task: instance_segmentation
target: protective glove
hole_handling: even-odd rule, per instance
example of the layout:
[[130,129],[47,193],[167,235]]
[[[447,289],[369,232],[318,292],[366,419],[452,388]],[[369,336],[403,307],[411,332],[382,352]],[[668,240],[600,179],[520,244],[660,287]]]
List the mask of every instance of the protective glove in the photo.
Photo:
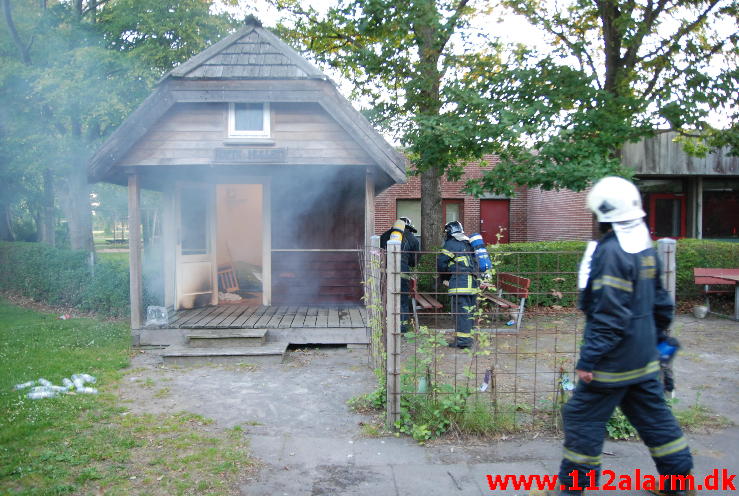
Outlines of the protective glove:
[[661,363],[669,363],[673,359],[677,352],[681,347],[680,343],[676,338],[672,337],[668,337],[658,343],[657,348],[659,352],[659,359]]

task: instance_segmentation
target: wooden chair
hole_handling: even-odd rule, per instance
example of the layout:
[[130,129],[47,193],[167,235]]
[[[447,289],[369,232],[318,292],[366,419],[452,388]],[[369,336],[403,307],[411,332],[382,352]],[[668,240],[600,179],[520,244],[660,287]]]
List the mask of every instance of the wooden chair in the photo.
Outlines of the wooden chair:
[[227,293],[239,292],[240,288],[234,268],[231,264],[226,264],[218,267],[218,284],[220,291]]

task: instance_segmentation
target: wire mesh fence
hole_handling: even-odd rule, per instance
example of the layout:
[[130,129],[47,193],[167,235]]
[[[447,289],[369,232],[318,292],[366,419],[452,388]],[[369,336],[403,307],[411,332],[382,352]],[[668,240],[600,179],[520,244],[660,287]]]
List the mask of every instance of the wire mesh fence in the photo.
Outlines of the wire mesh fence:
[[[500,252],[495,254],[495,275],[484,283],[473,307],[453,310],[448,293],[436,268],[436,252],[422,252],[420,262],[411,274],[417,285],[406,292],[398,290],[387,294],[386,301],[395,298],[407,303],[397,317],[409,322],[408,332],[402,334],[400,328],[391,328],[384,331],[401,336],[397,350],[386,349],[388,356],[395,353],[398,360],[387,360],[393,370],[386,377],[397,374],[399,387],[388,390],[388,418],[401,423],[403,415],[423,416],[441,412],[449,418],[445,427],[464,431],[495,430],[511,431],[536,426],[557,428],[559,409],[573,383],[573,371],[584,324],[582,318],[575,309],[577,264],[581,253],[565,252]],[[475,344],[467,350],[447,346],[454,340],[455,320],[467,316],[474,321],[472,332]],[[386,279],[408,276],[390,269]],[[512,279],[509,275],[519,282],[518,286],[507,284]],[[521,280],[526,282],[526,291],[521,289]]]
[[[510,245],[488,246],[494,269],[488,278],[477,277],[480,288],[472,305],[462,309],[451,304],[450,296],[436,265],[438,251],[418,253],[418,263],[406,273],[401,273],[399,246],[388,246],[388,252],[379,248],[379,239],[375,236],[372,246],[365,250],[365,295],[368,311],[370,346],[370,365],[376,370],[381,387],[385,388],[388,424],[403,429],[409,418],[413,417],[412,428],[455,430],[471,434],[488,434],[533,428],[556,429],[560,426],[560,408],[574,387],[574,370],[585,325],[584,317],[576,307],[580,250],[521,251]],[[674,243],[660,243],[663,283],[674,296],[675,254]],[[456,322],[461,316],[473,320],[472,335],[475,344],[467,350],[448,346],[455,338]],[[421,440],[441,432],[406,432]]]

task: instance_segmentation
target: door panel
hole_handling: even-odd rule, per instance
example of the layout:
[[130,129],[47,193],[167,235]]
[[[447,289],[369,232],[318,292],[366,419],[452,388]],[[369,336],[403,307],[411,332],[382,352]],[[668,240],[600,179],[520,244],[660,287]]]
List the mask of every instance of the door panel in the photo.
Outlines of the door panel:
[[[481,234],[485,244],[509,243],[509,200],[505,199],[494,199],[492,200],[480,200],[480,224]],[[500,231],[501,237],[499,242],[497,235]]]
[[176,254],[176,286],[177,290],[176,305],[178,309],[182,308],[186,309],[217,303],[217,276],[214,243],[214,189],[212,185],[206,185],[181,183],[177,185],[176,207],[178,230]]

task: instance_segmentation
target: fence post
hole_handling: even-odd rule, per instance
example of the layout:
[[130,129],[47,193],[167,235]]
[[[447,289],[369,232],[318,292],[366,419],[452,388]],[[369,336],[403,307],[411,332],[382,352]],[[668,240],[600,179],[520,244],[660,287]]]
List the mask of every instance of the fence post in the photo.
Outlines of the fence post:
[[380,236],[374,235],[370,237],[370,244],[367,257],[368,263],[366,274],[368,275],[367,290],[367,303],[368,321],[367,336],[370,347],[371,365],[374,370],[381,366],[382,348],[382,313],[380,309],[383,299],[380,293],[381,289],[381,269]]
[[400,337],[400,269],[401,255],[400,250],[401,246],[399,241],[388,241],[387,246],[387,268],[386,327],[387,331],[386,344],[386,384],[387,394],[386,398],[387,424],[390,429],[400,417],[400,376],[399,369]]
[[662,273],[662,285],[676,303],[676,240],[669,238],[663,238],[658,240],[658,252],[662,265],[661,269]]

